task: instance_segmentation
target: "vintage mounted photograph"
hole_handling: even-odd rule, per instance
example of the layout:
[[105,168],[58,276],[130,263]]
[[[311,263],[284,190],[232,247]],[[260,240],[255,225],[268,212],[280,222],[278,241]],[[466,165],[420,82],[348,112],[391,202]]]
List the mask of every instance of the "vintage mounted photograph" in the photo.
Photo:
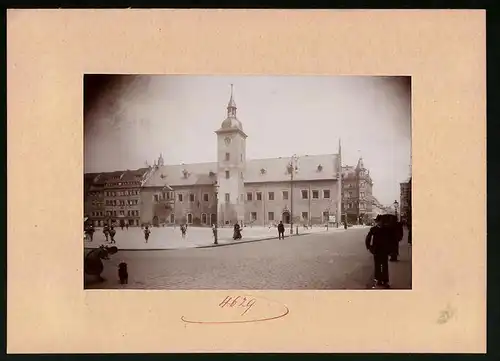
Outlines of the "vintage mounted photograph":
[[412,289],[411,76],[232,76],[84,74],[84,103],[83,248],[85,289],[154,289],[177,290],[213,289],[313,290]]

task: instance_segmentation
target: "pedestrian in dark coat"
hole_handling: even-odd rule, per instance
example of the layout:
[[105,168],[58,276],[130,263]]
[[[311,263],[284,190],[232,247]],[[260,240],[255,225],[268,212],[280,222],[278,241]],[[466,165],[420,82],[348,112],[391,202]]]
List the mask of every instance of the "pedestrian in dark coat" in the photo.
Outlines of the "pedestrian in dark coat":
[[381,286],[389,289],[389,272],[388,259],[392,246],[391,242],[393,237],[391,229],[385,225],[383,225],[380,217],[377,217],[376,222],[376,226],[370,228],[370,230],[365,240],[366,247],[374,256],[374,276],[376,286]]
[[109,232],[109,226],[107,225],[105,225],[103,229],[103,232],[105,236],[106,240],[106,242],[108,242]]
[[111,243],[116,243],[116,242],[114,238],[114,237],[116,233],[116,229],[115,231],[114,227],[111,227],[109,232],[111,240]]
[[284,235],[285,229],[284,225],[282,221],[280,221],[280,224],[279,222],[277,229],[278,227],[279,239],[284,239]]

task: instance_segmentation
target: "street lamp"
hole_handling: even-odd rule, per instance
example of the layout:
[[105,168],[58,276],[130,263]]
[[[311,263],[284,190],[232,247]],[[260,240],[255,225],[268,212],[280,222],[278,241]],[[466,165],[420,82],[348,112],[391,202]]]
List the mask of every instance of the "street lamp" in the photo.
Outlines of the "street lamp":
[[293,180],[294,174],[298,169],[297,163],[299,158],[295,153],[291,158],[291,159],[288,165],[288,170],[290,174],[290,205],[290,234],[293,235]]
[[219,221],[219,191],[218,193],[219,186],[217,181],[215,181],[214,184],[215,189],[216,209],[216,221],[214,224],[215,229],[213,230],[214,236],[214,244],[218,244],[218,227],[217,225]]
[[399,204],[397,200],[395,200],[393,204],[394,205],[395,213],[396,218],[398,218],[398,208]]

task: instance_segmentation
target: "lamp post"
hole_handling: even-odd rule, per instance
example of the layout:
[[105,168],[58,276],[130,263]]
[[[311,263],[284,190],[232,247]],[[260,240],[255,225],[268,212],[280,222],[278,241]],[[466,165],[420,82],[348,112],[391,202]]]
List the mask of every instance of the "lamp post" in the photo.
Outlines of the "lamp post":
[[293,235],[293,184],[294,174],[298,169],[297,163],[299,158],[295,153],[291,158],[291,159],[288,165],[288,170],[290,174],[290,227],[290,234]]
[[217,225],[219,221],[219,191],[218,193],[219,186],[217,181],[215,181],[214,184],[215,190],[216,210],[216,221],[213,226],[214,228],[213,232],[214,238],[214,244],[218,244],[218,225]]

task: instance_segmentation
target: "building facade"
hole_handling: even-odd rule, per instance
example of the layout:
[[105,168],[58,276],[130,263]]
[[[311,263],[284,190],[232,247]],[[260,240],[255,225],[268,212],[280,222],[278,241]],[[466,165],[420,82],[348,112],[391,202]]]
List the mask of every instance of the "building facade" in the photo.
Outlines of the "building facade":
[[[307,155],[296,157],[284,157],[264,159],[246,159],[247,135],[237,117],[237,109],[232,90],[227,109],[227,114],[219,129],[215,130],[214,144],[217,148],[217,157],[216,162],[172,165],[164,165],[162,156],[149,168],[138,170],[141,181],[133,185],[138,188],[128,189],[137,192],[132,200],[140,202],[132,204],[138,208],[129,209],[134,211],[133,224],[179,224],[183,223],[208,226],[215,223],[221,226],[228,226],[237,223],[248,225],[271,225],[282,221],[286,224],[316,224],[339,221],[341,212],[342,184],[341,148],[339,143],[338,153],[321,155]],[[104,210],[106,216],[116,217],[128,214],[126,209],[117,208],[116,202],[121,200],[116,188],[120,182],[116,175],[110,174],[110,178],[101,189],[114,192],[108,198],[108,193],[98,195],[104,200]],[[91,214],[85,213],[93,219]]]
[[111,224],[137,226],[141,225],[141,212],[142,208],[141,199],[141,195],[142,187],[147,177],[152,173],[153,169],[147,168],[143,168],[136,170],[129,170],[95,174],[86,174],[84,178],[85,187],[84,208],[84,213],[90,223],[96,226],[101,227],[106,224]]
[[411,216],[411,177],[408,181],[400,183],[400,216],[402,220],[407,220],[412,217]]
[[373,182],[370,176],[370,172],[364,165],[363,159],[360,158],[356,166],[342,166],[342,183],[343,201],[342,208],[343,220],[347,220],[348,223],[355,224],[368,221],[370,219],[375,215],[373,207],[374,202],[373,191]]

